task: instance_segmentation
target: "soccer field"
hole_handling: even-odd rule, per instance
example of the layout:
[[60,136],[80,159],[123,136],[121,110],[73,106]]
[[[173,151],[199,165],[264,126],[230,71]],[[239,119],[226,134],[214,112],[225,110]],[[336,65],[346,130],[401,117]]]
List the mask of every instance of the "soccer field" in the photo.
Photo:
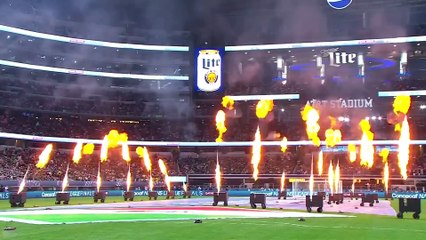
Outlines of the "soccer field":
[[[126,220],[128,222],[113,222],[70,224],[56,224],[40,225],[0,221],[1,230],[1,239],[100,239],[104,240],[111,239],[245,239],[348,239],[424,239],[426,235],[426,219],[414,220],[408,212],[402,220],[392,216],[382,216],[358,214],[342,214],[351,217],[334,218],[335,213],[328,213],[323,217],[313,218],[305,217],[305,221],[298,221],[298,217],[268,218],[246,218],[242,216],[235,218],[230,218],[225,213],[214,216],[192,212],[181,214],[177,212],[170,213],[146,212],[142,209],[140,212],[113,214],[108,213],[98,214],[81,214],[77,211],[73,214],[47,214],[23,215],[25,219],[49,221],[56,223],[87,220],[94,221]],[[39,206],[51,204],[52,199],[37,199]],[[17,227],[15,231],[2,231],[5,226]],[[293,210],[275,210],[283,214],[293,212]],[[199,224],[192,223],[198,218],[203,219],[203,223]],[[86,199],[74,199],[78,202],[85,202]],[[255,210],[258,215],[262,214],[262,210]],[[391,204],[396,207],[396,200]],[[244,208],[241,212],[247,212]]]

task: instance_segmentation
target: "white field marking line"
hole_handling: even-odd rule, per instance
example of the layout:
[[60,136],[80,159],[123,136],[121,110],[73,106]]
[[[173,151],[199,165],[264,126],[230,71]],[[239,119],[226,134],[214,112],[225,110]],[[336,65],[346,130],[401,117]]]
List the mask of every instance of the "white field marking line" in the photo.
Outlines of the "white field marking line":
[[0,218],[0,221],[15,222],[25,223],[30,224],[42,225],[75,224],[99,223],[121,222],[153,222],[151,223],[166,221],[174,222],[175,221],[191,221],[196,219],[209,220],[220,220],[233,219],[235,220],[240,219],[244,219],[243,217],[239,218],[232,218],[214,217],[204,216],[206,217],[190,218],[175,218],[153,219],[130,219],[108,220],[100,220],[90,221],[68,222],[49,222],[45,221],[29,220],[24,219],[6,218]]
[[17,222],[31,224],[50,224],[50,222],[41,221],[37,220],[30,220],[15,218],[8,218],[0,217],[0,221],[9,222]]
[[270,221],[266,222],[259,221],[255,222],[231,222],[235,220],[233,219],[229,219],[230,222],[227,224],[240,224],[255,225],[259,225],[264,226],[273,224],[282,225],[288,225],[296,227],[311,228],[316,228],[335,229],[339,229],[346,228],[344,229],[365,230],[384,230],[382,231],[395,230],[411,231],[422,232],[426,232],[426,228],[425,230],[421,229],[414,229],[396,228],[370,227],[372,228],[366,227],[362,227],[342,226],[328,226],[308,225],[310,224],[304,225],[291,223],[279,222]]
[[217,211],[195,210],[158,210],[142,212],[137,211],[125,210],[99,210],[65,209],[59,210],[36,210],[32,211],[10,212],[6,212],[0,213],[0,216],[13,216],[36,215],[52,215],[67,214],[71,215],[82,214],[140,214],[148,214],[194,214],[216,216],[235,216],[242,217],[263,218],[298,217],[340,217],[351,217],[346,215],[321,214],[311,213],[291,212],[269,211]]

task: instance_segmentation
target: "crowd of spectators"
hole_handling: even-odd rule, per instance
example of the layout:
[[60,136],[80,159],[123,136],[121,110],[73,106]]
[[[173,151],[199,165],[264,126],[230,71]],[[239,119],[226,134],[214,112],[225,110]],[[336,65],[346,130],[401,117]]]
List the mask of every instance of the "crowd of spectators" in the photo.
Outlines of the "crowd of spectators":
[[[29,168],[28,180],[62,180],[68,165],[70,163],[69,178],[73,180],[88,181],[96,181],[99,165],[99,157],[98,152],[83,157],[78,164],[72,162],[72,151],[66,150],[54,149],[51,155],[51,159],[45,168],[40,169],[35,166],[42,149],[28,148],[2,147],[0,151],[0,180],[21,179]],[[168,167],[168,174],[172,176],[194,174],[214,174],[215,172],[217,158],[216,153],[204,154],[191,153],[178,156],[165,152],[151,152],[151,158],[153,165],[152,175],[158,179],[162,178],[158,163],[158,159],[163,159]],[[311,174],[311,154],[298,154],[293,151],[283,153],[276,152],[263,154],[259,167],[260,174],[280,174],[284,171],[289,174]],[[351,176],[374,175],[379,177],[382,173],[384,164],[380,161],[378,155],[372,170],[359,166],[359,163],[350,163],[345,153],[338,155],[326,155],[324,165],[324,172],[328,170],[329,163],[332,159],[335,167],[338,161],[342,175]],[[251,158],[250,154],[242,153],[229,155],[225,153],[219,153],[219,162],[222,174],[251,174],[253,170],[250,162]],[[125,181],[129,165],[121,157],[121,151],[112,149],[109,153],[108,161],[101,164],[102,179],[108,181]],[[138,181],[146,181],[148,176],[142,160],[132,151],[132,159],[130,166],[134,179]],[[412,165],[409,166],[409,175],[423,175],[426,168],[426,162],[412,160]],[[390,159],[390,176],[399,176],[399,170],[396,157],[392,153]],[[316,166],[313,173],[317,173]]]

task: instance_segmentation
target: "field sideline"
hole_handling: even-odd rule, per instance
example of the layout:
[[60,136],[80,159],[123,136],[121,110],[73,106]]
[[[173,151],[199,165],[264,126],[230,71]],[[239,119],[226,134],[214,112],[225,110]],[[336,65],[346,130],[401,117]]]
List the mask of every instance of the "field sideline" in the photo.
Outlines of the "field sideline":
[[[303,223],[296,218],[248,219],[234,219],[204,220],[202,224],[194,224],[192,220],[174,221],[123,222],[119,223],[62,224],[58,225],[37,225],[9,222],[0,222],[1,231],[0,239],[59,239],[63,240],[70,239],[89,239],[93,240],[124,239],[172,239],[177,240],[186,239],[309,239],[360,239],[416,239],[422,239],[426,237],[426,221],[424,212],[419,220],[413,220],[410,213],[406,213],[404,219],[400,220],[395,217],[357,214],[352,214],[353,218],[308,218]],[[52,206],[54,199],[29,199],[27,206],[37,205],[41,207]],[[93,203],[92,198],[74,198],[71,203],[79,203],[84,204]],[[5,210],[10,209],[7,201],[0,201],[0,209]],[[123,202],[121,197],[116,198],[110,197],[107,202]],[[12,226],[18,228],[14,231],[2,231],[5,226]],[[393,200],[392,206],[397,208],[397,201]],[[425,199],[422,203],[424,211],[426,203]]]

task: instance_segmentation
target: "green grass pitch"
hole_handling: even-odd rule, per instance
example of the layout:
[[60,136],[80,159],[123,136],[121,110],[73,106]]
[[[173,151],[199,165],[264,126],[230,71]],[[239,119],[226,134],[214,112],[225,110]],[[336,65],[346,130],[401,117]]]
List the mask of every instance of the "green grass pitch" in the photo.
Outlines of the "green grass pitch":
[[[426,239],[426,220],[425,213],[421,214],[421,220],[412,219],[411,214],[407,213],[402,220],[391,216],[357,215],[353,218],[308,218],[303,223],[293,218],[267,219],[237,219],[203,220],[203,224],[194,224],[192,220],[169,221],[128,222],[106,223],[71,224],[49,225],[37,225],[9,222],[0,222],[0,239],[25,239],[34,240],[41,239],[45,240],[54,239],[66,240],[68,239],[113,240],[124,239],[128,240],[135,239],[171,239],[175,240],[192,239],[215,239],[219,240],[226,239],[265,239],[269,240],[276,239],[340,239],[344,240],[381,239],[391,240],[396,239]],[[29,199],[27,206],[53,206],[53,199]],[[79,203],[84,204],[93,202],[91,198],[73,198],[73,204]],[[0,209],[10,209],[7,201],[0,201]],[[2,231],[5,226],[17,227],[15,231]],[[109,202],[121,202],[123,198],[108,198]],[[398,201],[394,201],[392,205],[396,208]],[[425,209],[426,201],[422,201],[423,209]],[[92,216],[79,216],[83,218]]]

